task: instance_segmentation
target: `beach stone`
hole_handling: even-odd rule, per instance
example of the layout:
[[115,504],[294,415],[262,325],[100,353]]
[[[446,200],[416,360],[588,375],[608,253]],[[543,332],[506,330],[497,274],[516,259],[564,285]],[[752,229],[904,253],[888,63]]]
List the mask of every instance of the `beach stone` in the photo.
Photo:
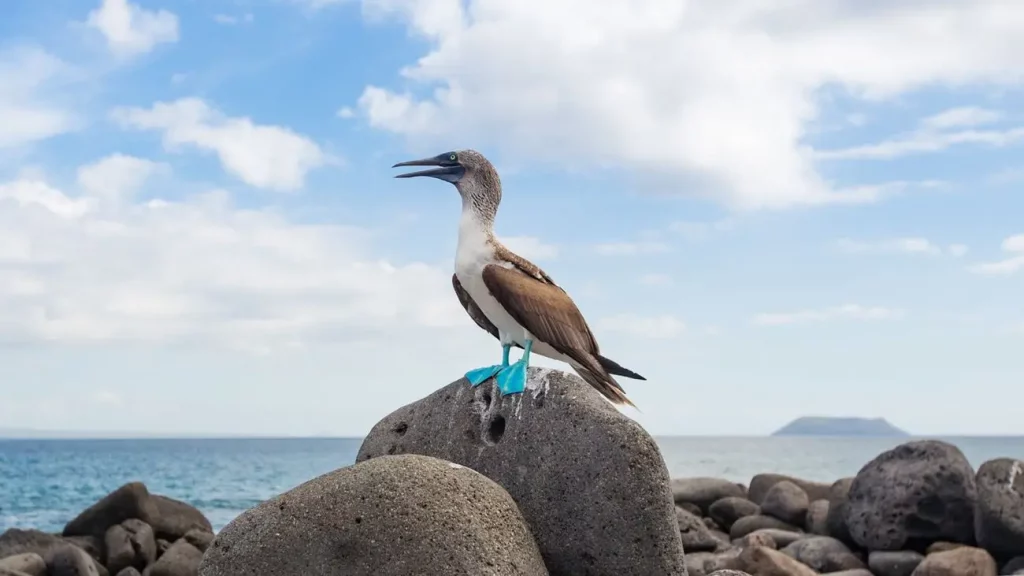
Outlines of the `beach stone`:
[[878,576],[873,574],[870,570],[866,569],[852,569],[835,572],[830,572],[821,576]]
[[211,522],[198,509],[188,503],[161,495],[153,495],[152,500],[157,510],[157,515],[154,521],[149,522],[157,537],[163,538],[171,542],[178,540],[191,530],[198,529],[213,533]]
[[794,542],[783,548],[779,551],[820,572],[830,572],[854,569],[863,569],[868,567],[857,557],[853,554],[847,546],[837,539],[826,536],[811,536]]
[[712,535],[700,517],[694,515],[680,507],[676,507],[676,514],[683,548],[686,552],[713,551],[717,549],[719,545],[719,540]]
[[741,548],[733,548],[721,552],[717,552],[710,558],[705,560],[704,569],[706,572],[711,573],[722,570],[728,569],[734,565],[741,551]]
[[132,567],[126,567],[116,574],[116,576],[141,576],[141,574],[136,568]]
[[729,530],[735,521],[742,517],[759,515],[761,512],[760,506],[743,497],[735,496],[728,496],[715,501],[708,507],[708,515],[718,523],[724,529]]
[[951,550],[966,546],[966,544],[943,541],[935,541],[926,548],[925,555]]
[[805,520],[809,504],[808,496],[804,490],[789,480],[783,480],[774,484],[765,495],[761,504],[761,513],[784,521],[789,524],[802,527]]
[[874,551],[869,554],[868,561],[869,568],[878,576],[910,576],[920,563],[924,560],[924,556],[916,551],[903,550],[901,551]]
[[10,572],[16,572],[30,576],[45,576],[47,568],[46,564],[41,555],[33,552],[29,552],[0,558],[0,570],[6,570]]
[[687,502],[677,502],[676,506],[683,509],[692,514],[698,516],[702,516],[703,512],[700,507],[694,504]]
[[974,509],[976,497],[975,474],[968,461],[956,446],[942,441],[925,440],[905,443],[883,453],[865,465],[859,472],[850,487],[844,520],[854,541],[871,550],[893,550],[922,548],[938,538],[971,544],[974,540]]
[[766,528],[753,531],[748,536],[756,534],[764,534],[772,538],[775,543],[777,548],[782,548],[789,545],[798,540],[807,537],[806,534],[796,531],[771,528]]
[[978,545],[997,557],[1006,558],[1024,552],[1024,461],[1007,458],[999,458],[983,463],[976,474],[977,497],[975,511],[975,533]]
[[776,542],[767,531],[759,530],[749,534],[740,539],[740,547],[761,546],[773,549],[778,549],[778,545]]
[[157,552],[156,557],[158,558],[170,548],[171,544],[168,540],[158,538],[156,541]]
[[[387,576],[411,574],[544,576],[548,574],[534,540],[512,498],[498,484],[467,467],[422,455],[400,455],[375,458],[322,475],[251,509],[232,521],[219,533],[205,555],[199,572],[203,576],[247,576],[252,574],[282,576]],[[607,573],[592,566],[582,566],[593,573]]]
[[745,572],[737,570],[725,569],[727,570],[718,570],[707,576],[752,576]]
[[996,562],[988,552],[979,548],[968,546],[964,546],[951,550],[927,555],[913,572],[911,576],[998,576]]
[[91,556],[97,563],[102,564],[104,556],[104,542],[103,538],[90,535],[82,535],[80,536],[72,536],[62,537],[63,541],[74,545],[81,549]]
[[829,504],[828,500],[820,499],[810,503],[807,510],[803,524],[807,532],[818,535],[829,536],[828,523]]
[[730,529],[730,537],[733,539],[741,538],[754,531],[769,528],[789,531],[792,532],[800,532],[799,528],[776,518],[764,515],[757,515],[753,516],[747,516],[739,519],[734,523]]
[[1004,575],[1013,576],[1024,575],[1024,556],[1019,556],[1012,559],[1006,563],[1000,573]]
[[831,485],[828,498],[829,508],[826,520],[828,535],[833,537],[849,545],[857,545],[849,533],[845,518],[848,502],[848,494],[854,478],[850,477],[838,480]]
[[699,507],[702,514],[707,514],[711,505],[716,501],[728,497],[746,498],[746,494],[743,488],[737,484],[721,478],[705,477],[687,477],[671,479],[671,487],[673,498],[677,504],[688,503]]
[[128,519],[120,524],[112,526],[106,531],[104,548],[106,553],[103,562],[109,570],[115,574],[127,567],[132,566],[143,569],[156,560],[156,544],[152,527],[138,519]]
[[26,530],[15,528],[11,528],[0,534],[0,559],[24,553],[35,553],[44,558],[50,548],[65,544],[64,540],[59,536],[32,529]]
[[742,570],[758,576],[818,576],[814,570],[794,559],[778,551],[765,547],[756,546],[743,549],[735,560],[732,568]]
[[710,552],[691,552],[687,551],[684,560],[687,571],[687,576],[707,576],[708,573],[705,568],[706,562],[713,558],[714,554]]
[[83,550],[71,544],[65,543],[50,548],[44,558],[49,576],[99,576],[101,573],[95,561]]
[[[203,553],[185,540],[181,539],[172,544],[170,548],[155,562],[147,570],[149,576],[198,576],[200,564],[203,558]],[[266,572],[270,574],[274,572]]]
[[718,548],[717,546],[716,551],[721,551],[730,548],[732,545],[729,535],[723,532],[716,530],[709,530],[710,534],[719,542]]
[[118,488],[82,512],[63,528],[63,536],[77,536],[88,535],[103,539],[109,527],[132,518],[140,519],[145,522],[151,522],[159,512],[146,486],[140,482],[130,482]]
[[183,538],[198,549],[203,552],[207,550],[214,540],[215,536],[212,532],[197,528],[191,530],[184,535]]
[[522,394],[502,396],[493,381],[474,388],[463,378],[390,414],[372,428],[360,449],[357,462],[388,454],[417,453],[465,465],[487,476],[505,488],[520,508],[552,574],[682,574],[684,570],[683,551],[667,469],[656,442],[638,423],[625,416],[578,376],[546,368],[530,367],[526,391]]
[[830,484],[815,482],[781,474],[764,473],[756,475],[751,479],[750,486],[747,496],[751,501],[760,505],[771,488],[776,484],[782,481],[789,481],[802,489],[811,501],[819,499],[827,499],[830,492]]

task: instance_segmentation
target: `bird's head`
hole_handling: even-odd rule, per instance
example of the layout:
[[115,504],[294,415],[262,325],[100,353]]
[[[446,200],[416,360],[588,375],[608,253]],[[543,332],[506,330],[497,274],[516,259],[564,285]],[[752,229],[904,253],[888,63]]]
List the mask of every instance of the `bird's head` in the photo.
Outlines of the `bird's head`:
[[397,163],[392,167],[415,166],[428,166],[433,168],[395,175],[396,178],[404,178],[424,176],[440,179],[455,185],[465,200],[481,201],[488,200],[496,206],[501,194],[500,180],[494,166],[479,152],[469,149],[449,152],[428,158]]

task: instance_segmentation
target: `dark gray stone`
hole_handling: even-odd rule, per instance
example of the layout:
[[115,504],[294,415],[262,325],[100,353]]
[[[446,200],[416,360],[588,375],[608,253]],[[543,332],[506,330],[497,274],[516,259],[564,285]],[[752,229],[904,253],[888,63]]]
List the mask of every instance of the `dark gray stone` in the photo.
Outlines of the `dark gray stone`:
[[32,552],[24,553],[0,558],[0,575],[4,569],[10,572],[15,572],[29,576],[45,576],[47,568],[45,561],[39,554]]
[[156,542],[156,549],[157,547],[156,557],[158,558],[164,554],[171,546],[171,542],[157,537]]
[[987,550],[997,558],[1006,559],[1024,552],[1024,461],[1007,458],[1001,458],[986,462],[980,467],[976,476],[977,494],[975,513],[975,533],[979,546]]
[[701,510],[701,514],[707,514],[712,503],[723,498],[730,497],[746,498],[746,493],[742,486],[724,479],[709,477],[688,477],[671,479],[672,496],[677,504],[686,503],[698,506]]
[[754,516],[760,514],[762,509],[757,505],[743,497],[731,496],[729,497],[721,498],[712,503],[708,509],[708,515],[718,523],[724,530],[729,530],[735,521],[746,516]]
[[45,558],[47,552],[50,548],[66,543],[58,536],[36,530],[27,530],[12,528],[0,534],[0,558],[26,553],[34,553]]
[[156,555],[157,551],[154,531],[151,526],[138,519],[130,519],[122,522],[121,526],[128,532],[130,543],[135,552],[135,560],[132,565],[141,570],[156,560]]
[[159,513],[145,485],[140,482],[133,482],[124,485],[115,490],[82,512],[64,527],[63,536],[89,535],[103,539],[109,526],[122,523],[126,519],[136,518],[150,523]]
[[91,556],[97,563],[102,564],[104,557],[104,543],[103,538],[90,535],[81,535],[77,536],[68,536],[62,537],[63,541],[77,546]]
[[810,501],[805,491],[789,480],[783,480],[774,484],[765,495],[761,504],[761,513],[770,516],[774,517],[794,526],[803,527]]
[[870,553],[868,559],[869,568],[878,576],[911,576],[914,571],[923,560],[925,556],[915,551],[902,550],[904,551],[875,551]]
[[756,475],[751,479],[750,486],[747,496],[750,500],[760,505],[771,488],[780,481],[788,481],[800,487],[806,494],[810,501],[828,498],[830,491],[830,484],[815,482],[781,474],[764,473]]
[[638,424],[622,414],[580,378],[555,370],[534,367],[529,370],[526,393],[502,397],[491,381],[473,389],[464,378],[392,413],[374,426],[362,445],[356,461],[388,454],[418,453],[465,465],[494,480],[510,493],[525,517],[552,574],[623,574],[634,573],[674,575],[684,573],[683,553],[667,470],[655,440]]
[[828,500],[815,500],[809,504],[807,512],[804,521],[804,527],[807,532],[818,535],[826,536],[830,535],[829,533],[827,520],[830,506]]
[[832,572],[844,570],[868,568],[863,562],[853,554],[847,546],[837,539],[826,536],[811,536],[793,542],[780,551],[819,572]]
[[140,572],[136,568],[132,567],[127,567],[122,570],[115,575],[118,576],[141,576]]
[[198,529],[213,532],[211,523],[198,509],[188,503],[164,496],[158,495],[153,495],[152,500],[157,510],[157,515],[154,521],[149,522],[157,537],[173,542],[181,538],[191,530]]
[[856,476],[849,490],[845,521],[853,540],[863,547],[872,550],[893,550],[922,548],[932,541],[940,539],[969,543],[974,542],[974,509],[976,497],[975,474],[968,461],[956,446],[942,441],[924,440],[905,443],[883,453],[865,465]]
[[790,530],[777,529],[773,528],[766,528],[756,530],[748,534],[747,536],[762,534],[769,536],[776,544],[776,548],[783,548],[798,540],[808,537],[806,534]]
[[836,572],[831,572],[821,576],[876,576],[868,569],[853,569],[849,570],[845,570]]
[[703,512],[699,506],[695,504],[688,502],[677,502],[676,506],[683,509],[692,514],[698,516],[702,516]]
[[998,576],[996,562],[988,552],[979,548],[968,546],[964,546],[955,549],[927,555],[914,571],[912,576]]
[[204,553],[212,543],[215,537],[213,533],[199,528],[188,531],[184,536],[184,539]]
[[849,477],[838,480],[831,485],[828,499],[829,508],[826,520],[827,528],[827,534],[845,543],[849,546],[857,545],[851,536],[845,520],[845,516],[848,503],[848,494],[854,478]]
[[[460,576],[487,574],[498,576],[544,576],[548,573],[524,519],[507,492],[496,483],[469,468],[427,456],[401,455],[376,458],[325,474],[252,508],[228,524],[217,536],[204,557],[200,570],[201,576],[247,576],[251,575],[298,576],[391,576],[421,574]],[[590,566],[591,574],[606,573]],[[158,563],[174,552],[172,547]]]
[[1024,556],[1019,556],[1012,559],[1005,564],[1001,570],[1000,574],[1011,576],[1015,576],[1024,575]]
[[[147,570],[149,576],[198,576],[200,564],[203,558],[203,553],[182,538],[172,544],[170,548],[154,563]],[[249,572],[249,574],[276,574],[273,572]]]
[[105,538],[105,556],[104,563],[109,570],[115,574],[130,566],[136,567],[141,570],[156,560],[156,544],[152,528],[143,521],[136,519],[128,519],[120,524],[112,526],[108,529]]
[[740,538],[756,530],[770,528],[794,532],[801,532],[799,528],[773,517],[762,515],[748,516],[739,519],[734,523],[730,529],[730,538],[735,539]]
[[44,559],[46,563],[49,576],[100,576],[100,571],[96,563],[85,551],[71,544],[66,543],[50,548]]
[[719,540],[712,535],[700,517],[694,515],[680,507],[676,507],[676,511],[678,524],[683,547],[686,552],[713,551],[717,549],[719,545]]

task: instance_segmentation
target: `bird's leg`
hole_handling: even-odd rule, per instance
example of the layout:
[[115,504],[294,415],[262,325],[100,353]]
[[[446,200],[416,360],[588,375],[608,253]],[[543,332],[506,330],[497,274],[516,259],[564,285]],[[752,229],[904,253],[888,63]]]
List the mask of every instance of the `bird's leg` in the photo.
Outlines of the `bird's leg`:
[[520,360],[501,370],[498,374],[496,379],[500,390],[503,395],[522,393],[526,388],[527,370],[533,342],[528,338],[524,343],[524,353]]
[[502,344],[503,352],[503,359],[501,365],[494,365],[471,370],[464,375],[470,382],[473,387],[477,386],[497,374],[503,369],[509,366],[509,355],[512,344]]

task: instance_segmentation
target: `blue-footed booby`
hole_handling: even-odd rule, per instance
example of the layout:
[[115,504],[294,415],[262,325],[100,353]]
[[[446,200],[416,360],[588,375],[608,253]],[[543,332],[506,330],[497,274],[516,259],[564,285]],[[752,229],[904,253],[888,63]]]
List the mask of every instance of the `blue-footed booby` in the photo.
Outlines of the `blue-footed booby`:
[[[506,248],[494,235],[493,227],[502,193],[500,179],[494,166],[481,154],[472,150],[459,150],[424,159],[397,163],[392,167],[411,166],[428,166],[433,168],[395,176],[401,178],[423,176],[436,178],[453,184],[462,196],[462,206],[454,271],[452,283],[460,302],[476,324],[499,340],[503,350],[502,364],[470,370],[465,375],[474,387],[494,376],[503,395],[521,393],[525,389],[527,369],[531,352],[567,363],[587,382],[613,403],[634,406],[612,374],[643,380],[642,376],[601,355],[598,344],[587,323],[570,296],[537,266]],[[510,365],[509,355],[512,345],[525,350],[520,360]]]

